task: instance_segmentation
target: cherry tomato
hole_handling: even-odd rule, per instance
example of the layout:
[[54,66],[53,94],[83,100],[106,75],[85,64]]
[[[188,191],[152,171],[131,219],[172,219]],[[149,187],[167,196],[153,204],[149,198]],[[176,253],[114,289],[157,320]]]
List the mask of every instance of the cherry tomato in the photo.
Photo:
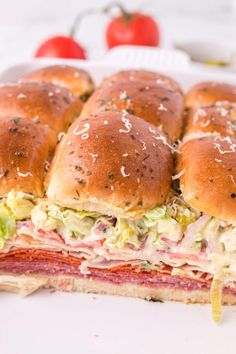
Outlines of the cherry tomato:
[[50,38],[41,44],[37,50],[35,54],[35,57],[54,57],[70,59],[86,59],[86,56],[84,48],[76,41],[71,37],[69,36],[55,36]]
[[128,16],[121,15],[112,19],[107,28],[106,33],[106,37],[108,48],[111,48],[118,45],[133,45],[154,46],[158,46],[160,39],[160,33],[159,28],[157,24],[153,18],[147,15],[139,13],[128,13]]

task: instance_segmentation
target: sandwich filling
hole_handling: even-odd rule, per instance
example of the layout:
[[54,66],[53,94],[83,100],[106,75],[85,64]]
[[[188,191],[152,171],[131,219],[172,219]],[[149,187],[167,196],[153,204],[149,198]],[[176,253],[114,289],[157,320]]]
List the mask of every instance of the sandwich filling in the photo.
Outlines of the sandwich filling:
[[219,299],[221,284],[233,289],[235,285],[236,273],[236,225],[196,211],[186,204],[178,194],[172,191],[165,205],[160,206],[146,212],[139,220],[131,220],[89,211],[78,211],[60,206],[47,200],[36,200],[30,195],[12,190],[0,203],[0,270],[2,259],[15,250],[34,250],[60,252],[80,260],[78,266],[81,274],[89,275],[92,269],[113,269],[114,267],[127,265],[134,266],[144,272],[151,272],[167,266],[171,268],[171,275],[199,280],[212,281],[212,294],[218,293]]

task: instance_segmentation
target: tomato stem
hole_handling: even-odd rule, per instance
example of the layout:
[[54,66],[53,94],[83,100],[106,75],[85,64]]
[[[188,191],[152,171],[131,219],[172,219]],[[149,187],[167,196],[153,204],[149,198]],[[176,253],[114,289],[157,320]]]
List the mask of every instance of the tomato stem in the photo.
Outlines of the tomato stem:
[[124,8],[120,3],[116,2],[113,2],[103,8],[99,9],[90,9],[86,10],[83,12],[79,13],[75,19],[73,24],[70,30],[69,35],[69,36],[74,37],[79,26],[81,22],[85,16],[90,15],[97,13],[110,14],[110,10],[116,7],[120,10],[122,16],[125,21],[129,21],[132,17],[132,15],[124,9]]
[[82,20],[85,16],[90,15],[101,11],[93,9],[89,9],[77,15],[77,17],[76,17],[72,26],[69,33],[69,36],[74,37],[76,33],[77,29],[79,26]]
[[115,7],[118,7],[119,11],[120,9],[121,14],[124,19],[124,20],[129,21],[131,18],[132,17],[130,13],[125,10],[124,8],[120,3],[116,2],[113,2],[111,3],[105,7],[103,8],[102,12],[106,14],[109,14],[111,9]]

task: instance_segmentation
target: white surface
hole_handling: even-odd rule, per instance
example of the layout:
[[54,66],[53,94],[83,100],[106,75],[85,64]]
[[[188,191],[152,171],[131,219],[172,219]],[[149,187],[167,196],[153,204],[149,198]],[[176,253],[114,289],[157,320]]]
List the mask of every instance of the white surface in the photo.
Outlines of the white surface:
[[[42,291],[26,298],[22,298],[16,295],[0,293],[0,314],[1,318],[0,341],[0,354],[158,354],[235,354],[236,307],[225,307],[223,311],[223,320],[220,325],[216,325],[211,322],[211,306],[189,305],[174,303],[156,303],[127,298],[67,293],[52,293],[48,291]],[[159,69],[177,79],[185,89],[197,81],[215,79],[219,81],[236,82],[236,76],[211,73],[203,73],[193,69],[188,65],[180,71],[176,69],[165,69],[163,64]],[[94,77],[98,83],[102,77],[120,69],[115,65],[117,59],[123,68],[125,67],[125,51],[116,54],[116,59],[112,59],[113,65],[93,62],[78,62],[72,61],[72,63],[88,69]],[[14,80],[27,71],[33,70],[52,61],[48,60],[24,63],[7,69],[0,77],[0,81]],[[58,61],[62,63],[71,63],[70,61]],[[129,51],[129,56],[136,55]],[[120,57],[124,57],[121,63]],[[142,68],[142,59],[140,64]]]
[[[31,58],[39,43],[50,36],[60,33],[67,34],[76,15],[82,11],[89,8],[100,8],[110,0],[49,0],[26,0],[22,1],[10,0],[0,1],[1,8],[0,15],[0,53],[1,63],[4,62],[8,63],[17,60],[25,60]],[[161,30],[161,45],[164,47],[172,47],[174,43],[180,43],[191,40],[201,40],[222,42],[226,42],[233,46],[236,44],[236,13],[234,5],[234,0],[200,0],[196,1],[184,0],[122,0],[126,7],[131,10],[141,9],[146,12],[151,14],[158,20]],[[83,21],[77,34],[77,38],[87,49],[89,58],[96,59],[101,58],[104,54],[106,50],[104,38],[104,31],[109,18],[106,16],[97,14],[88,17]]]
[[228,308],[224,309],[224,321],[219,325],[212,324],[210,318],[210,306],[186,305],[174,303],[160,303],[148,302],[143,300],[114,297],[63,293],[51,293],[46,290],[26,298],[22,298],[11,294],[0,294],[1,327],[0,334],[0,354],[150,354],[235,354],[235,343],[236,309]]

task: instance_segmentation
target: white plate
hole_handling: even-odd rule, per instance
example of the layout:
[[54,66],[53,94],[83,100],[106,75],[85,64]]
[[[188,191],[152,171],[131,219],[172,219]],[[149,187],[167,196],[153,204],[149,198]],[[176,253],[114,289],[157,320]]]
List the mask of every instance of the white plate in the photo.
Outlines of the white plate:
[[[168,302],[164,303],[156,303],[127,298],[56,292],[41,291],[31,296],[24,298],[14,294],[0,293],[0,317],[1,321],[0,336],[0,354],[143,354],[221,354],[225,353],[232,354],[236,352],[235,336],[236,322],[236,307],[225,307],[223,319],[221,325],[216,325],[211,322],[211,306],[189,305]],[[185,89],[197,81],[210,80],[224,81],[234,83],[236,82],[236,76],[211,73],[203,73],[191,69],[188,63],[181,65],[181,70],[175,67],[171,68],[159,63],[155,68],[155,60],[150,61],[150,67],[146,59],[144,64],[142,60],[134,65],[137,67],[155,69],[164,72],[177,79]],[[98,83],[103,77],[124,67],[131,67],[131,58],[126,62],[124,53],[119,57],[119,53],[112,57],[112,63],[108,56],[104,63],[67,61],[57,61],[80,66],[89,70]],[[0,82],[13,81],[24,73],[53,62],[50,60],[44,61],[34,61],[16,65],[5,70],[0,77]]]

